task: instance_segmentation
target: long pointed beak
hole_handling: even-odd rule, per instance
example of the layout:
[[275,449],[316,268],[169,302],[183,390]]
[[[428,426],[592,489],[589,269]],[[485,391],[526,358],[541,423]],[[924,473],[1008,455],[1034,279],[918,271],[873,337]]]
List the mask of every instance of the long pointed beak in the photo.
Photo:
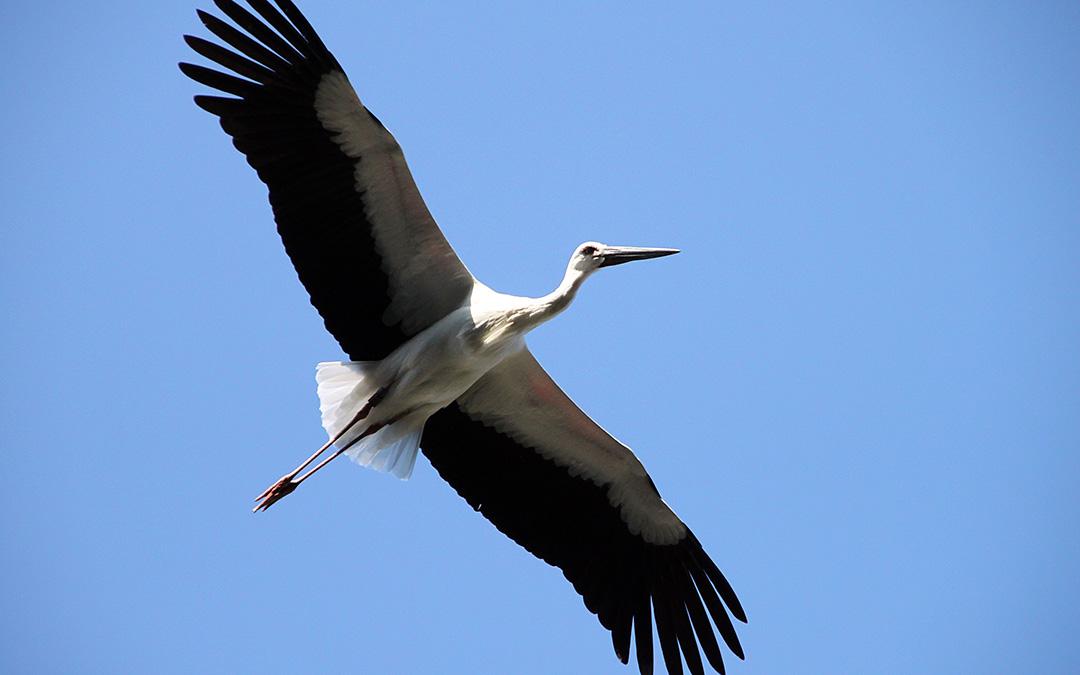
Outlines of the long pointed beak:
[[677,249],[664,248],[621,247],[606,247],[600,252],[604,259],[600,267],[608,267],[634,261],[668,256],[681,252]]

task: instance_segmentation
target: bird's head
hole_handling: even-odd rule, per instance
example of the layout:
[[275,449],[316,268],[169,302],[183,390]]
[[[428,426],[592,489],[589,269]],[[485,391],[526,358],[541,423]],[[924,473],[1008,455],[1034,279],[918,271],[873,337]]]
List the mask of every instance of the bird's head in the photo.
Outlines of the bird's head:
[[587,274],[591,273],[598,269],[621,264],[628,262],[672,255],[679,252],[679,249],[665,248],[653,248],[610,246],[597,242],[585,242],[576,248],[570,262],[571,269]]

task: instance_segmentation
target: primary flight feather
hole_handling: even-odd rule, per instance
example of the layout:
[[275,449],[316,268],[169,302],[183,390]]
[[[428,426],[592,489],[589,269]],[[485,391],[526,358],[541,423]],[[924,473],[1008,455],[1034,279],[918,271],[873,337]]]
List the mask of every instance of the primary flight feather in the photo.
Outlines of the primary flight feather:
[[197,15],[221,44],[185,35],[189,47],[224,70],[181,63],[184,74],[226,95],[195,96],[195,104],[214,115],[267,187],[278,231],[311,301],[351,361],[320,363],[316,375],[327,444],[259,495],[256,510],[267,509],[343,452],[364,465],[407,478],[420,448],[441,476],[501,531],[541,559],[559,567],[611,635],[617,657],[627,664],[633,638],[640,673],[653,672],[653,625],[668,673],[705,673],[701,655],[721,674],[725,670],[716,632],[735,655],[744,656],[729,615],[745,623],[745,614],[732,588],[686,525],[670,510],[636,456],[583,413],[549,377],[525,346],[524,334],[567,308],[586,279],[604,267],[677,253],[674,249],[616,247],[588,241],[575,249],[557,289],[538,299],[499,294],[476,280],[458,258],[429,213],[394,137],[361,103],[340,65],[296,6],[288,0],[247,0],[248,9],[231,0],[214,0],[232,24],[200,10]]

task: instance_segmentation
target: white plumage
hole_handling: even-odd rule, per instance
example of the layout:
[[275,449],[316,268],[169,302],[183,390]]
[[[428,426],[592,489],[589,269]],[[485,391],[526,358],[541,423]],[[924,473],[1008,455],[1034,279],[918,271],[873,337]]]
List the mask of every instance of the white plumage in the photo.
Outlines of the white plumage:
[[363,405],[376,391],[370,373],[379,362],[339,362],[320,362],[316,367],[317,393],[319,398],[322,424],[330,439],[338,438],[336,446],[359,465],[383,472],[388,472],[403,480],[412,476],[424,424],[394,424],[358,441],[357,437],[362,429],[343,434],[349,423]]

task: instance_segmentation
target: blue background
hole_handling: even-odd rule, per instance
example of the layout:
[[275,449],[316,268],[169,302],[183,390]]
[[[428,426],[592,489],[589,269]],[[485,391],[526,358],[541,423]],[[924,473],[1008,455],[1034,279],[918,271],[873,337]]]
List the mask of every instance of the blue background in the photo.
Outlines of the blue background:
[[[568,9],[533,3],[353,3],[306,0],[301,5],[349,73],[361,96],[399,137],[431,209],[471,270],[496,290],[537,295],[552,289],[579,241],[682,247],[683,255],[596,275],[567,313],[529,339],[540,359],[583,408],[637,451],[665,496],[728,574],[751,618],[740,634],[749,657],[733,673],[1078,672],[1080,475],[1080,7],[1075,3],[869,3],[637,6],[605,1]],[[114,672],[622,673],[607,636],[560,575],[503,537],[453,493],[422,458],[409,483],[340,463],[266,514],[252,515],[250,498],[322,442],[312,366],[342,356],[308,302],[275,236],[263,186],[191,96],[202,89],[179,74],[183,32],[203,34],[191,1],[12,2],[1,8],[0,207],[2,427],[0,671],[29,673]]]

